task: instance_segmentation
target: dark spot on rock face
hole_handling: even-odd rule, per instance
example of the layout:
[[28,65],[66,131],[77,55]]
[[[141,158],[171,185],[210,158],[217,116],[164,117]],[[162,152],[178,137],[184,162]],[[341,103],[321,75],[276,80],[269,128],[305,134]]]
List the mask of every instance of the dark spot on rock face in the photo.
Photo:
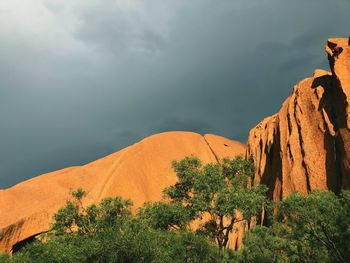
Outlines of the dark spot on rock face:
[[224,146],[228,147],[227,143],[226,145],[225,143]]

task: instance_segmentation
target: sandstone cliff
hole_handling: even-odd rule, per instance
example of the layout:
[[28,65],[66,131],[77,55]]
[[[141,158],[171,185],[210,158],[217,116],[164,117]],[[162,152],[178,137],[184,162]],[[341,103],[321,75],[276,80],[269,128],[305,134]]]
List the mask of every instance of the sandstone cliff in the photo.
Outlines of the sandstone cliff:
[[[48,230],[54,212],[64,205],[69,196],[69,191],[82,186],[88,194],[85,200],[86,204],[99,202],[103,197],[120,195],[125,198],[131,198],[134,202],[134,208],[141,206],[144,202],[160,200],[163,188],[175,183],[176,177],[171,167],[171,160],[178,160],[190,155],[195,155],[205,162],[216,162],[225,157],[232,157],[245,154],[245,145],[219,136],[211,135],[202,136],[196,133],[184,132],[168,132],[149,137],[136,144],[96,161],[83,166],[68,168],[36,177],[5,190],[0,190],[0,251],[4,250],[10,252],[18,244]],[[239,243],[242,236],[235,234],[230,245],[235,248],[237,240]]]
[[313,76],[298,83],[291,94],[286,100],[278,113],[265,119],[253,129],[250,132],[247,145],[247,155],[254,155],[257,169],[255,179],[264,183],[269,187],[271,196],[275,201],[279,201],[293,191],[307,193],[315,189],[329,189],[339,193],[341,188],[350,188],[350,110],[349,106],[350,96],[350,44],[348,39],[335,38],[328,40],[326,46],[331,72],[316,70]]

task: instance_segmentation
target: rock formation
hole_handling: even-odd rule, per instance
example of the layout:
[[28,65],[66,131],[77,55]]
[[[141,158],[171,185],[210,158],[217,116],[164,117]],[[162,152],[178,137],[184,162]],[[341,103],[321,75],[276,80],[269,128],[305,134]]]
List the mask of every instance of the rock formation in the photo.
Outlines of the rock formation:
[[[232,157],[245,154],[245,145],[219,136],[211,135],[202,136],[198,134],[189,132],[168,132],[149,137],[131,146],[94,162],[78,167],[72,167],[39,176],[21,183],[8,189],[0,190],[0,251],[12,252],[22,242],[48,230],[53,214],[69,199],[70,191],[82,187],[89,193],[85,199],[86,204],[99,202],[103,197],[120,195],[125,198],[131,198],[134,202],[134,209],[149,201],[157,201],[161,199],[162,191],[165,187],[175,183],[176,177],[171,167],[171,160],[178,160],[190,155],[195,155],[205,162],[216,162],[225,157]],[[234,247],[240,236],[235,234],[231,246]]]
[[[103,197],[119,195],[134,200],[134,209],[149,201],[161,200],[162,189],[176,182],[176,177],[171,168],[171,161],[181,159],[192,154],[206,162],[217,162],[224,157],[233,157],[241,153],[254,157],[256,168],[255,181],[265,183],[269,188],[269,194],[272,199],[278,202],[294,191],[308,193],[315,189],[328,189],[337,192],[344,188],[350,189],[350,39],[333,38],[328,40],[326,46],[331,72],[316,70],[313,76],[298,83],[277,114],[267,118],[250,131],[246,150],[243,144],[213,135],[200,135],[188,132],[172,132],[155,135],[111,155],[83,166],[68,168],[31,179],[6,190],[0,190],[0,251],[4,250],[10,252],[20,243],[48,230],[52,216],[57,209],[63,206],[69,197],[69,191],[82,186],[87,192],[86,204],[100,201]],[[233,237],[229,247],[237,247],[241,241],[243,230],[242,225]]]
[[256,181],[265,183],[270,188],[270,197],[277,201],[281,200],[294,190],[307,193],[315,189],[328,189],[338,192],[343,188],[350,188],[350,110],[349,106],[350,98],[350,47],[348,39],[335,38],[328,40],[326,46],[331,72],[316,70],[313,76],[298,83],[291,94],[286,100],[278,113],[265,119],[253,129],[250,132],[247,145],[247,155],[254,155],[257,169],[255,177]]

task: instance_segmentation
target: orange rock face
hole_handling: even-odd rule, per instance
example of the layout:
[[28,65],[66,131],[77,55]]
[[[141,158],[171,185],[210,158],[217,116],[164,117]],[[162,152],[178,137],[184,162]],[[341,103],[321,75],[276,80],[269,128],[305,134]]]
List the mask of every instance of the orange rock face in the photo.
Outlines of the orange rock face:
[[315,189],[329,189],[337,192],[342,188],[350,188],[350,110],[349,106],[350,94],[350,48],[348,39],[329,39],[326,46],[332,73],[321,70],[316,70],[313,76],[298,83],[291,94],[286,100],[277,114],[267,118],[250,131],[247,147],[247,155],[254,155],[257,169],[255,179],[266,184],[270,190],[270,196],[276,201],[283,199],[294,190],[307,193]]
[[326,48],[328,55],[333,76],[333,83],[332,103],[336,120],[335,122],[337,127],[337,148],[339,151],[338,157],[341,173],[341,186],[344,188],[350,188],[350,105],[349,107],[350,99],[350,38],[348,39],[329,39]]
[[[211,135],[202,136],[198,134],[189,132],[167,132],[149,137],[135,144],[108,156],[83,166],[68,168],[39,176],[21,183],[8,189],[0,190],[0,251],[6,251],[11,252],[14,246],[20,242],[48,230],[53,214],[69,200],[70,191],[82,187],[87,191],[86,204],[97,203],[104,197],[120,195],[125,198],[131,198],[134,202],[134,208],[141,206],[144,202],[160,200],[164,188],[176,182],[176,176],[171,167],[171,160],[178,160],[190,155],[198,156],[205,163],[216,162],[225,157],[233,157],[245,154],[245,145],[219,136]],[[235,246],[234,242],[242,238],[235,235],[232,246]]]

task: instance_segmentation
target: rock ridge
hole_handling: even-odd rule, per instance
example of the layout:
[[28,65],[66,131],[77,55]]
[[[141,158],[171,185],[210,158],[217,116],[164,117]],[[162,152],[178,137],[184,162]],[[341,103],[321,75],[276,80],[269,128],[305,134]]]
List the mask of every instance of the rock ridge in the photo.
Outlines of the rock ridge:
[[[82,166],[72,167],[39,176],[23,182],[4,190],[0,190],[0,251],[13,252],[18,245],[48,230],[53,215],[69,198],[70,191],[82,187],[88,192],[84,201],[85,205],[98,202],[104,197],[120,195],[125,198],[131,198],[134,202],[134,210],[145,202],[160,200],[164,188],[176,182],[176,176],[171,167],[171,160],[178,160],[190,155],[195,155],[206,163],[218,161],[225,157],[232,157],[245,154],[245,145],[220,136],[209,134],[203,136],[192,132],[166,132],[148,137],[137,143],[98,160]],[[233,243],[241,241],[241,236],[235,235]]]

